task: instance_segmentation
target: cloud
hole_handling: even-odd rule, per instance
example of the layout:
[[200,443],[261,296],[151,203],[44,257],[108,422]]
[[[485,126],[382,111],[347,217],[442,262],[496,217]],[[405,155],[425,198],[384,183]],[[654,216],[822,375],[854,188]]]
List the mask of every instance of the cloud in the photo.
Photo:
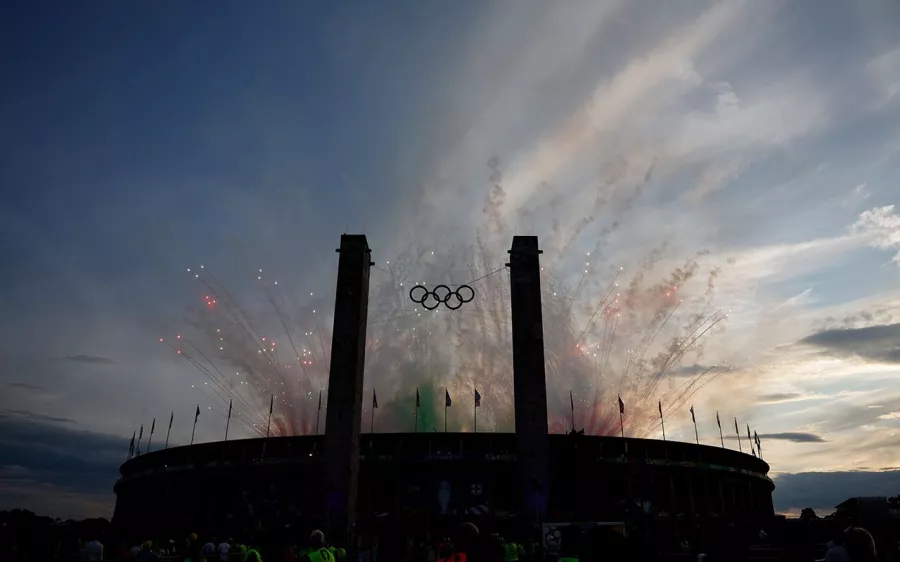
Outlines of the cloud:
[[894,496],[900,488],[900,471],[890,470],[884,471],[807,472],[778,474],[774,476],[775,485],[774,502],[777,511],[784,512],[811,506],[821,515],[832,513],[834,507],[848,498],[862,496]]
[[876,57],[867,64],[867,69],[871,78],[879,89],[882,97],[882,103],[886,103],[890,101],[900,93],[900,44]]
[[893,411],[886,414],[879,415],[878,418],[880,420],[887,420],[900,419],[900,411]]
[[5,420],[17,419],[38,422],[45,422],[71,424],[77,423],[74,420],[62,417],[57,417],[36,413],[26,410],[22,410],[0,409],[0,424]]
[[113,486],[117,478],[118,467],[123,460],[128,444],[127,438],[90,432],[73,430],[65,426],[35,422],[44,421],[41,417],[31,418],[27,416],[10,415],[5,411],[0,413],[0,509],[25,508],[50,517],[79,518],[101,516],[110,517],[114,503]]
[[[804,432],[782,432],[778,433],[759,434],[760,441],[763,442],[770,440],[787,441],[797,443],[822,443],[826,442],[823,438],[816,434]],[[735,441],[739,439],[746,441],[746,436],[726,435],[724,439]]]
[[764,404],[771,404],[796,401],[810,399],[809,395],[798,393],[769,393],[771,394],[760,395],[757,399],[758,402]]
[[79,354],[75,355],[70,355],[65,357],[65,360],[70,361],[83,363],[90,364],[112,364],[115,362],[111,359],[106,357],[99,356],[95,356],[84,354]]
[[842,207],[854,209],[860,205],[864,201],[870,197],[870,192],[868,191],[866,183],[861,183],[854,188],[845,200],[841,202]]
[[7,387],[14,388],[24,390],[36,393],[40,393],[45,391],[47,389],[39,385],[33,384],[17,381],[8,383]]
[[771,433],[759,435],[760,440],[782,440],[797,443],[821,443],[826,441],[821,437],[812,433],[796,432],[782,432],[780,433]]
[[670,376],[681,377],[695,377],[716,367],[715,365],[708,365],[694,364],[692,365],[685,365],[673,370]]
[[853,226],[853,230],[866,236],[868,243],[876,249],[898,250],[891,260],[900,266],[900,217],[894,211],[895,205],[887,205],[869,210],[861,213],[858,220]]
[[518,209],[541,188],[542,182],[550,180],[588,148],[600,134],[613,132],[624,127],[629,120],[634,120],[633,126],[639,126],[638,117],[656,111],[667,97],[674,97],[697,85],[700,79],[694,67],[693,58],[739,20],[746,2],[722,2],[705,12],[690,25],[683,27],[641,56],[634,57],[617,74],[599,83],[588,97],[586,103],[570,115],[553,131],[525,158],[516,163],[507,181],[507,211]]
[[701,172],[700,176],[696,180],[692,189],[685,193],[684,197],[689,200],[696,202],[716,191],[739,176],[744,163],[738,160],[734,160],[721,165],[711,165]]
[[818,347],[838,357],[856,357],[871,361],[889,363],[900,363],[900,323],[870,326],[860,328],[834,329],[821,331],[802,339],[799,343]]

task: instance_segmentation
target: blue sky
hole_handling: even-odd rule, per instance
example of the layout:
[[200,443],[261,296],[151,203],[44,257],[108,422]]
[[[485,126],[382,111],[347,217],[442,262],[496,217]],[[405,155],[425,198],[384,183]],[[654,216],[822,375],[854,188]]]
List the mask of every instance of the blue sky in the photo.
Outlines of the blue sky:
[[[691,398],[706,419],[705,440],[715,443],[712,411],[727,412],[770,436],[765,455],[784,484],[775,495],[780,509],[825,508],[856,492],[854,471],[869,471],[893,495],[898,438],[898,353],[900,218],[897,210],[900,146],[900,8],[891,0],[765,2],[696,0],[670,3],[609,1],[517,2],[264,3],[13,2],[0,20],[0,125],[5,141],[0,152],[0,355],[0,423],[0,508],[22,504],[54,515],[110,514],[116,438],[125,452],[129,432],[175,409],[185,419],[196,403],[222,408],[189,388],[203,381],[157,343],[190,326],[201,294],[184,269],[208,263],[255,316],[273,317],[252,275],[260,267],[280,278],[291,303],[327,327],[333,302],[334,250],[341,232],[365,232],[379,264],[373,284],[394,284],[386,262],[406,255],[404,279],[438,282],[439,261],[458,278],[471,270],[476,239],[487,243],[500,265],[511,234],[537,234],[562,284],[579,285],[581,255],[597,250],[582,301],[587,309],[618,267],[649,285],[702,250],[697,277],[680,288],[689,307],[731,310],[704,347],[684,356],[683,363],[740,365]],[[370,378],[383,402],[414,384],[378,363]],[[433,377],[457,392],[485,381],[451,356],[454,374],[435,367]],[[75,479],[52,472],[46,454],[110,476]],[[666,425],[679,439],[693,435],[682,411]],[[215,440],[221,420],[203,415],[197,435]],[[52,442],[30,451],[21,444],[41,429]],[[81,438],[104,453],[61,445]],[[498,375],[497,412],[508,401]],[[559,389],[583,383],[569,373]],[[438,255],[410,261],[420,248]],[[490,421],[491,393],[485,393],[485,419]],[[832,479],[828,489],[803,483]]]

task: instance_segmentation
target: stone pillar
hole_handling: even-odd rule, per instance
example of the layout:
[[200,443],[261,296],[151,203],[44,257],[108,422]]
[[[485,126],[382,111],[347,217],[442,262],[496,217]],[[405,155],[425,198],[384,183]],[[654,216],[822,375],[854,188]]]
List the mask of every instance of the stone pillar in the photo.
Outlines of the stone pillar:
[[334,316],[324,443],[324,461],[321,474],[329,541],[344,547],[348,546],[351,527],[355,521],[359,463],[359,439],[360,435],[370,267],[370,252],[365,235],[341,235]]
[[544,348],[542,317],[538,237],[534,236],[514,236],[510,252],[510,278],[514,384],[515,425],[521,497],[524,501],[521,514],[533,522],[543,519],[549,501],[550,468]]

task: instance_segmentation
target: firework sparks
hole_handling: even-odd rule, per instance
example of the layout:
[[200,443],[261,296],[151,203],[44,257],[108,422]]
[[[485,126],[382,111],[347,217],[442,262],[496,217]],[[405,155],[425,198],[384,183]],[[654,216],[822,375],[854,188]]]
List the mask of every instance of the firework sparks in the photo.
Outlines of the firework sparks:
[[[651,250],[641,263],[615,266],[603,262],[602,252],[621,217],[594,233],[601,238],[586,245],[579,238],[590,235],[591,216],[572,232],[547,239],[541,282],[550,431],[562,432],[568,428],[569,392],[574,394],[586,431],[595,434],[619,434],[620,428],[617,395],[628,405],[625,432],[639,437],[654,430],[656,400],[662,396],[670,413],[715,378],[735,367],[712,367],[672,390],[666,382],[686,358],[699,359],[709,334],[726,321],[728,312],[712,308],[713,283],[720,270],[700,268],[706,252],[699,252],[669,270],[661,269],[665,247]],[[410,431],[416,387],[423,397],[419,421],[426,430],[441,404],[444,388],[453,396],[469,396],[476,385],[485,399],[478,426],[499,431],[513,428],[513,384],[509,278],[503,263],[512,235],[497,208],[503,201],[498,172],[494,172],[495,187],[484,208],[488,221],[473,244],[440,249],[416,246],[375,265],[371,274],[365,372],[367,387],[376,387],[382,400],[377,427],[383,431]],[[202,388],[219,407],[233,399],[240,412],[234,417],[251,433],[264,434],[270,399],[276,397],[271,430],[272,435],[310,434],[320,414],[317,395],[327,387],[331,340],[329,306],[290,282],[270,280],[261,268],[248,272],[247,278],[255,283],[256,305],[244,305],[206,266],[187,270],[202,291],[203,307],[190,317],[190,338],[180,338],[177,346],[163,342],[208,379]],[[475,291],[475,298],[457,310],[427,309],[409,300],[408,289],[417,284],[428,286],[469,284]],[[455,430],[468,430],[470,422],[462,408],[451,408],[449,426]]]

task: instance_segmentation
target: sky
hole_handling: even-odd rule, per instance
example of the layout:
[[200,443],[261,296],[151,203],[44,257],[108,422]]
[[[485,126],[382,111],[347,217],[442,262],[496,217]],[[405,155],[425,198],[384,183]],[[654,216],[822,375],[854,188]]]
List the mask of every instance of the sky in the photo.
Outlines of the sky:
[[[185,270],[206,265],[261,325],[279,320],[256,281],[279,277],[293,323],[302,311],[320,331],[329,328],[340,233],[365,233],[373,250],[373,286],[400,283],[388,261],[399,257],[406,280],[440,284],[443,263],[459,283],[463,271],[501,271],[512,234],[537,234],[556,276],[543,287],[549,302],[557,285],[573,292],[566,313],[582,324],[615,270],[647,291],[687,271],[678,315],[723,310],[727,315],[656,390],[671,398],[687,374],[719,364],[729,367],[668,415],[668,438],[693,439],[687,406],[695,406],[701,442],[717,445],[714,411],[758,430],[776,484],[775,505],[783,513],[810,507],[826,512],[848,496],[898,494],[900,398],[900,186],[900,5],[890,0],[643,1],[459,2],[194,2],[11,2],[0,19],[0,242],[0,508],[23,507],[60,517],[111,516],[118,464],[125,459],[132,432],[157,420],[156,447],[173,411],[172,444],[186,444],[195,405],[207,406],[197,425],[198,442],[219,439],[224,425],[223,403],[199,391],[210,381],[158,341],[190,329],[209,340],[213,323],[202,319],[204,290]],[[431,365],[430,382],[458,392],[482,383],[486,419],[508,402],[509,374],[444,373],[440,361]],[[366,381],[383,402],[402,399],[416,384],[415,374],[394,373],[378,364]],[[447,371],[489,356],[457,325]],[[390,310],[372,298],[369,335],[390,321],[372,316]],[[613,340],[613,361],[631,352],[624,332]],[[650,298],[632,305],[632,320],[657,306]],[[583,383],[570,374],[556,395]],[[545,335],[561,321],[545,311]],[[502,300],[493,288],[472,284],[482,294]],[[469,317],[487,318],[495,311],[472,309]]]

